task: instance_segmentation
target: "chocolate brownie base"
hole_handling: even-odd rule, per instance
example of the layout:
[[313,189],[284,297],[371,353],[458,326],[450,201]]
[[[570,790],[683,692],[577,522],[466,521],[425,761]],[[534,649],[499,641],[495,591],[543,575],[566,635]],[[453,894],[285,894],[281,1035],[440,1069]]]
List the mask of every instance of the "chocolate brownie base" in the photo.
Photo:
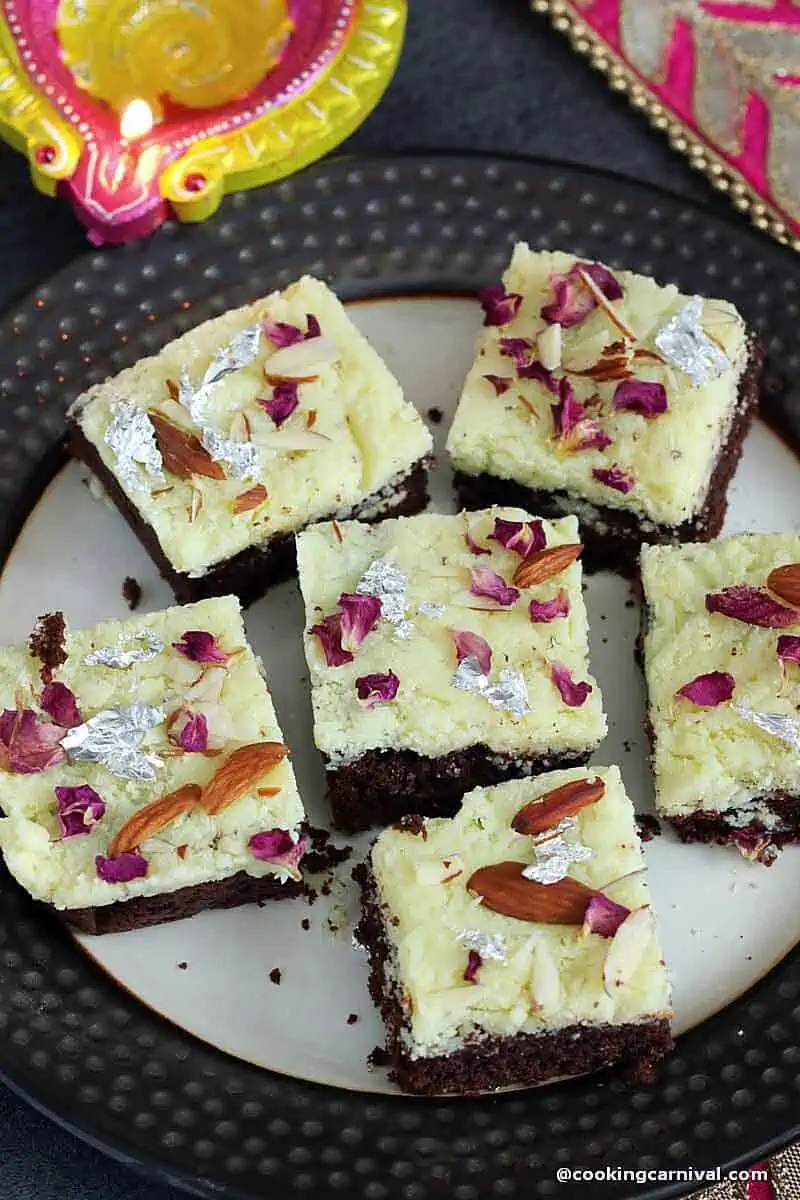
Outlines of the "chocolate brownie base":
[[477,476],[456,472],[454,482],[461,506],[470,511],[494,505],[521,507],[535,515],[553,519],[575,511],[580,519],[581,537],[584,547],[582,558],[584,569],[590,572],[605,569],[631,576],[637,573],[639,552],[643,543],[668,544],[711,540],[720,534],[727,509],[727,491],[740,459],[744,441],[757,412],[763,349],[758,341],[751,338],[747,365],[740,381],[737,409],[726,441],[720,452],[703,506],[693,518],[678,525],[656,525],[629,511],[591,504],[592,518],[580,516],[586,502],[564,490],[553,491],[530,488],[511,480],[484,473]]
[[[71,454],[86,465],[100,482],[156,565],[162,577],[169,583],[178,602],[186,604],[215,596],[236,594],[245,608],[262,597],[268,588],[294,576],[297,570],[294,534],[279,534],[259,546],[250,547],[211,568],[207,573],[197,578],[176,570],[168,560],[152,527],[144,521],[98,453],[75,420],[70,420],[68,447]],[[427,507],[427,460],[420,460],[398,484],[395,494],[384,497],[378,494],[365,498],[346,516],[374,523],[389,517],[413,515]]]
[[[778,791],[754,799],[751,803],[762,811],[759,817],[748,820],[748,808],[719,811],[705,811],[667,818],[683,843],[700,842],[708,844],[734,844],[748,851],[758,839],[766,840],[775,848],[800,842],[800,795]],[[775,822],[763,820],[763,812],[765,808],[775,815]]]
[[451,816],[457,812],[464,794],[478,786],[486,787],[506,780],[586,764],[592,752],[556,753],[534,756],[503,756],[481,744],[437,757],[426,757],[407,750],[371,750],[347,765],[327,768],[327,789],[334,827],[346,833],[354,833],[375,826],[387,826],[411,813],[432,817]]
[[469,1095],[507,1086],[531,1086],[562,1077],[584,1074],[612,1064],[621,1065],[630,1079],[640,1081],[650,1078],[654,1065],[674,1048],[668,1021],[662,1019],[638,1023],[594,1026],[575,1024],[549,1033],[506,1036],[483,1035],[449,1054],[412,1059],[404,1048],[405,1015],[391,975],[391,955],[373,873],[365,863],[353,872],[362,889],[362,915],[354,937],[366,950],[370,968],[368,985],[371,997],[385,1025],[390,1077],[407,1093],[422,1095]]
[[243,870],[224,880],[208,882],[149,897],[140,897],[99,907],[65,910],[59,914],[70,926],[83,933],[99,934],[122,932],[186,918],[207,909],[235,907],[264,900],[276,900],[293,898],[303,893],[302,883],[289,880],[283,882],[275,876],[253,877]]

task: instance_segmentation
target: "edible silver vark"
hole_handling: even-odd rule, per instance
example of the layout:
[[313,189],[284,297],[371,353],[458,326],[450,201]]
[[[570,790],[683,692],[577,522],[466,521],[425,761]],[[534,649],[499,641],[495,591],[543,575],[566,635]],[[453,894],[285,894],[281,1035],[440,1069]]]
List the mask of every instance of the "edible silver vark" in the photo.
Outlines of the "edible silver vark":
[[418,604],[418,611],[422,614],[434,620],[440,619],[444,615],[445,609],[444,605],[424,601]]
[[84,723],[68,731],[62,741],[62,746],[71,762],[97,762],[119,777],[132,780],[151,780],[163,763],[157,755],[144,753],[139,747],[146,734],[165,720],[166,714],[163,709],[136,701],[128,707],[114,707],[101,711]]
[[258,353],[262,332],[260,326],[253,326],[239,332],[227,346],[221,347],[206,370],[198,389],[193,389],[187,368],[183,368],[180,373],[179,392],[179,400],[187,409],[196,425],[201,426],[205,423],[207,405],[212,387],[228,376],[253,362]]
[[568,875],[570,864],[588,860],[592,855],[591,849],[583,845],[579,840],[567,841],[564,835],[576,828],[575,820],[565,817],[553,830],[549,830],[534,842],[535,862],[524,868],[522,873],[525,878],[542,884],[555,884]]
[[84,657],[84,664],[91,666],[101,665],[111,668],[127,668],[137,663],[145,662],[161,653],[165,646],[152,629],[144,629],[131,639],[140,645],[125,650],[122,644],[100,647]]
[[708,336],[701,325],[704,303],[701,297],[695,296],[658,330],[654,339],[656,347],[668,362],[679,369],[690,378],[694,387],[700,387],[714,380],[732,368],[732,364],[724,352]]
[[733,709],[742,717],[755,725],[764,732],[774,735],[792,747],[795,751],[800,752],[800,724],[790,717],[783,714],[761,712],[750,709],[744,706],[733,704]]
[[409,638],[413,632],[413,625],[406,618],[407,601],[406,596],[407,576],[387,558],[383,557],[373,561],[356,586],[356,593],[376,596],[382,601],[381,617],[391,623],[401,638]]
[[463,929],[457,933],[456,938],[461,943],[469,950],[474,950],[485,960],[491,959],[496,961],[505,962],[507,958],[506,945],[503,936],[489,934],[479,930],[469,929]]
[[258,478],[260,471],[260,462],[257,448],[252,442],[235,440],[208,426],[204,426],[201,431],[201,439],[202,443],[214,460],[226,466],[235,478],[244,481]]
[[456,689],[481,695],[494,707],[507,711],[519,718],[525,715],[529,709],[527,688],[524,678],[518,673],[507,668],[501,671],[496,684],[492,685],[488,676],[482,672],[477,656],[467,655],[459,664],[454,675],[452,684]]
[[138,491],[148,490],[146,480],[161,485],[166,482],[161,454],[158,447],[154,428],[145,410],[127,400],[119,400],[114,404],[112,419],[104,435],[104,440],[116,457],[116,475],[127,488]]

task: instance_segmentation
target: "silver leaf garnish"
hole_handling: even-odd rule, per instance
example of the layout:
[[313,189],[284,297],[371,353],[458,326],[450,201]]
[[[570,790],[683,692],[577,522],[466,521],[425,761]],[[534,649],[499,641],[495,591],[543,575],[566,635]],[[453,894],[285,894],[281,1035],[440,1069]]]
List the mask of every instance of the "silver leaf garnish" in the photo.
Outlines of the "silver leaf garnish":
[[228,345],[219,349],[208,367],[198,388],[193,390],[187,369],[181,369],[179,387],[179,400],[187,409],[196,425],[201,426],[205,423],[207,405],[212,388],[229,375],[252,363],[258,353],[262,331],[260,326],[252,326],[239,332]]
[[734,703],[733,708],[741,717],[751,722],[763,731],[777,737],[792,747],[795,751],[800,752],[800,724],[790,717],[783,714],[760,712]]
[[116,456],[116,475],[129,490],[142,491],[147,490],[146,479],[163,486],[166,481],[163,471],[163,462],[156,440],[154,428],[145,410],[126,400],[119,400],[114,404],[112,419],[104,435],[104,441]]
[[103,766],[119,777],[132,780],[152,780],[163,763],[157,755],[144,753],[140,748],[142,740],[149,731],[166,719],[165,710],[136,701],[128,707],[113,707],[98,713],[83,724],[68,730],[62,741],[63,748],[71,762],[93,762]]
[[702,297],[694,296],[675,315],[659,328],[654,339],[656,347],[668,362],[679,369],[690,378],[694,387],[700,387],[714,380],[732,368],[732,364],[724,352],[708,337],[702,326],[702,316],[704,304]]
[[575,821],[570,818],[564,818],[558,825],[534,841],[535,862],[524,868],[521,874],[527,879],[546,885],[558,882],[568,874],[570,865],[575,862],[587,861],[592,855],[592,851],[578,840],[568,842],[563,835],[577,828]]
[[502,962],[507,962],[507,952],[504,938],[500,935],[495,935],[472,929],[463,929],[457,933],[456,939],[469,950],[474,950],[485,960],[491,959]]
[[132,640],[140,645],[125,650],[122,645],[113,645],[100,647],[84,657],[84,664],[91,666],[103,666],[124,669],[138,663],[145,662],[161,653],[165,646],[157,636],[154,630],[148,628],[135,635]]
[[235,478],[244,481],[258,478],[260,471],[260,462],[257,448],[252,442],[235,440],[208,426],[203,426],[201,433],[202,443],[214,460],[226,466]]
[[496,684],[492,685],[488,676],[482,672],[477,656],[467,655],[459,664],[454,675],[452,684],[456,689],[481,695],[494,707],[508,711],[514,716],[521,718],[529,711],[527,687],[524,678],[518,673],[507,668],[501,671]]
[[434,620],[440,619],[445,614],[445,607],[444,605],[423,601],[418,606],[418,611],[422,614]]
[[406,596],[407,576],[385,557],[374,560],[356,586],[356,594],[377,596],[381,601],[381,617],[394,625],[398,636],[405,639],[411,636],[414,627],[406,617],[407,601]]

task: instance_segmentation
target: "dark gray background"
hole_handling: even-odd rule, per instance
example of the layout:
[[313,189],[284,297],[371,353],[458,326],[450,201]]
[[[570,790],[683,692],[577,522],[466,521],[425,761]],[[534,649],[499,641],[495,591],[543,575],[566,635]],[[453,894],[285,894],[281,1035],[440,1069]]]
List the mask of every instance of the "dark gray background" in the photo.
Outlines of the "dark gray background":
[[[400,69],[380,107],[346,146],[352,151],[453,148],[525,153],[611,169],[726,208],[699,177],[595,74],[541,19],[530,15],[525,0],[412,0],[407,43]],[[7,1200],[175,1200],[178,1193],[152,1185],[73,1139],[0,1087],[0,1194]],[[66,206],[37,194],[30,184],[25,160],[0,144],[0,307],[88,250],[85,238]]]

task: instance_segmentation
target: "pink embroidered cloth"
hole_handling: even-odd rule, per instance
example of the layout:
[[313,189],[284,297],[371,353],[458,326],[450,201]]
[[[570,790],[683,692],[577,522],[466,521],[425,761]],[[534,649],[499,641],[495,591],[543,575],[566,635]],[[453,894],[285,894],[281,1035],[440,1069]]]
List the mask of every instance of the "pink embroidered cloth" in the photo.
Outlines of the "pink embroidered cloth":
[[756,224],[800,248],[800,0],[532,0],[535,10],[549,12],[557,28],[569,34],[577,48],[591,57],[654,123],[685,153],[745,210],[749,211]]

